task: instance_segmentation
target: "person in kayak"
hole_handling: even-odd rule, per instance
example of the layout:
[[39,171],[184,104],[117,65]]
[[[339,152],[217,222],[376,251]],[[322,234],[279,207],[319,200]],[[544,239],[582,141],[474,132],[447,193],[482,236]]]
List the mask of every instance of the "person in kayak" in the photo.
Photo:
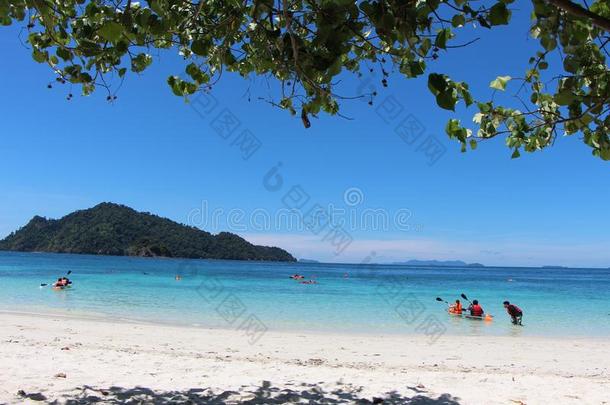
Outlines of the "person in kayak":
[[484,311],[482,307],[479,304],[478,300],[474,299],[468,309],[470,311],[470,315],[473,316],[481,317],[484,315]]
[[511,318],[512,323],[515,325],[521,325],[522,323],[522,319],[523,313],[521,309],[515,305],[510,303],[509,301],[504,301],[504,306],[507,311],[507,312]]
[[62,289],[69,286],[69,285],[73,283],[67,278],[65,277],[60,277],[53,285],[54,288],[57,288]]
[[459,299],[456,299],[455,304],[450,305],[449,308],[449,312],[453,314],[462,314],[462,309],[463,311],[462,305]]

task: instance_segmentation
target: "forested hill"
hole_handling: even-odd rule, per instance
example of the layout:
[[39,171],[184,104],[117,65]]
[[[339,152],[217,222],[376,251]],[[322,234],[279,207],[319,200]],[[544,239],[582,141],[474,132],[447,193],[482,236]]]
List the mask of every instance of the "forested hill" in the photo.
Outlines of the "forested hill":
[[126,206],[110,203],[102,203],[92,208],[75,212],[57,220],[35,216],[27,225],[0,241],[0,250],[107,255],[128,256],[224,259],[245,260],[296,261],[291,254],[280,248],[254,245],[235,234],[224,232],[214,235],[196,228],[183,225],[149,213],[138,212]]

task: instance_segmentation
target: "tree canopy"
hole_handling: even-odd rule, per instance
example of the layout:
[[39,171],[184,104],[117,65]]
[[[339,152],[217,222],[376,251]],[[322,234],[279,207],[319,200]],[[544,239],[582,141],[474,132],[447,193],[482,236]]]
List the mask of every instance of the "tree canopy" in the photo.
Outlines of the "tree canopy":
[[[6,26],[18,21],[25,25],[34,61],[48,64],[57,75],[57,81],[80,84],[85,96],[100,87],[108,89],[108,100],[114,99],[113,84],[130,72],[140,73],[153,63],[155,49],[175,50],[185,59],[185,74],[178,72],[167,80],[174,94],[187,97],[199,91],[209,91],[225,71],[236,72],[245,77],[252,75],[266,76],[278,82],[277,96],[271,103],[300,117],[306,127],[310,127],[310,117],[322,113],[339,114],[340,104],[357,95],[338,94],[336,88],[337,76],[346,72],[359,76],[372,65],[382,73],[384,86],[389,72],[397,71],[407,79],[427,75],[428,86],[440,108],[453,111],[460,102],[473,111],[473,125],[465,124],[454,118],[445,125],[448,136],[473,149],[480,140],[503,136],[517,158],[521,151],[533,152],[551,146],[558,136],[578,134],[592,149],[593,155],[610,161],[610,73],[606,59],[610,40],[610,3],[606,0],[531,0],[533,7],[529,34],[539,42],[540,48],[529,60],[529,65],[522,78],[500,75],[489,84],[497,91],[515,90],[515,105],[505,105],[472,94],[467,83],[455,81],[445,72],[430,72],[429,62],[441,56],[441,51],[464,46],[477,46],[476,42],[460,40],[475,27],[480,36],[498,26],[511,24],[511,0],[201,0],[194,2],[183,0],[152,0],[144,2],[124,0],[0,0],[0,21]],[[561,60],[562,66],[548,66],[555,60]]]

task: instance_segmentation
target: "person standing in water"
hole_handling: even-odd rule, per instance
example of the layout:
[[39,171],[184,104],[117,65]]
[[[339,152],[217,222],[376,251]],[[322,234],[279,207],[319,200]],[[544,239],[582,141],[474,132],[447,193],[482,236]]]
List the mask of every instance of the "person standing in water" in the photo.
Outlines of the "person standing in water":
[[512,304],[508,301],[504,301],[503,304],[508,313],[511,318],[512,323],[515,325],[522,325],[522,319],[523,313],[521,309],[517,306],[513,304]]

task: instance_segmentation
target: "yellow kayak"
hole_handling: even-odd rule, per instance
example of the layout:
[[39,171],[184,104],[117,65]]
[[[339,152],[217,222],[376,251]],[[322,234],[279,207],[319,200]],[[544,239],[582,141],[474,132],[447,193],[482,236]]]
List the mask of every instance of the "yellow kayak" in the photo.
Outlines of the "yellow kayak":
[[448,310],[449,315],[455,316],[457,317],[461,317],[474,320],[483,320],[489,322],[493,321],[493,315],[485,314],[487,315],[481,316],[473,316],[468,314],[462,313],[457,313],[449,311]]

